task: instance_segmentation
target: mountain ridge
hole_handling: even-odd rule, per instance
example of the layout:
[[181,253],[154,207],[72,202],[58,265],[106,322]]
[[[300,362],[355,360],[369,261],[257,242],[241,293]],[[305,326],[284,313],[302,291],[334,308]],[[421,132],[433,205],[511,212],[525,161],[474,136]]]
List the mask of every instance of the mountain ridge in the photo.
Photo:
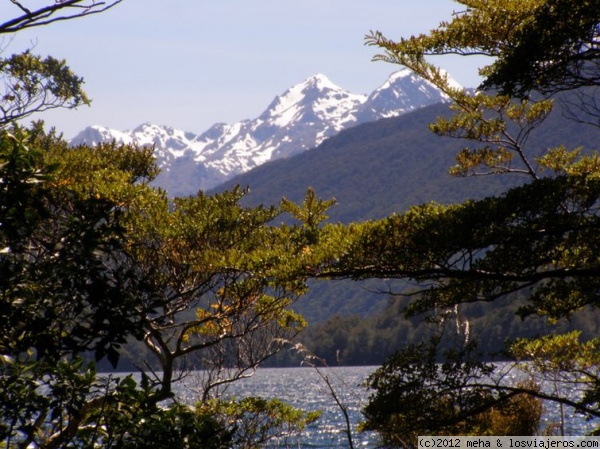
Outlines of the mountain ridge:
[[432,104],[447,101],[447,96],[433,85],[419,77],[407,68],[392,73],[384,83],[368,95],[351,93],[333,83],[323,74],[316,74],[293,86],[274,98],[265,110],[256,118],[242,120],[234,124],[216,123],[200,134],[178,130],[171,127],[144,123],[130,131],[118,131],[96,125],[84,129],[71,140],[70,145],[87,144],[93,145],[113,140],[119,143],[134,143],[142,146],[153,145],[158,165],[162,171],[155,183],[173,196],[194,194],[199,190],[208,190],[234,177],[272,160],[289,157],[315,147],[341,131],[360,124],[397,116]]

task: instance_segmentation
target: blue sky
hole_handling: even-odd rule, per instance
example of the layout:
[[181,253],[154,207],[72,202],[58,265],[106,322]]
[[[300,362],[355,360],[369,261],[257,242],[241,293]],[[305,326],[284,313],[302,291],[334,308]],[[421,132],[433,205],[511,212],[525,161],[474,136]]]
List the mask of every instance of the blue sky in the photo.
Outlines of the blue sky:
[[[376,29],[393,39],[428,31],[461,7],[451,0],[185,0],[125,0],[122,4],[105,13],[79,20],[59,23],[18,33],[10,43],[4,42],[5,52],[14,52],[35,44],[35,52],[66,59],[70,67],[85,80],[85,88],[92,100],[92,107],[46,113],[42,118],[70,138],[88,125],[96,124],[120,130],[132,129],[145,121],[198,133],[217,122],[232,123],[259,115],[276,95],[313,74],[322,73],[339,86],[354,93],[369,93],[383,83],[396,66],[370,60],[378,49],[364,46],[364,34]],[[458,58],[445,58],[438,61],[461,85],[472,86],[477,83],[476,62]],[[13,17],[16,12],[10,2],[2,2],[0,17]]]

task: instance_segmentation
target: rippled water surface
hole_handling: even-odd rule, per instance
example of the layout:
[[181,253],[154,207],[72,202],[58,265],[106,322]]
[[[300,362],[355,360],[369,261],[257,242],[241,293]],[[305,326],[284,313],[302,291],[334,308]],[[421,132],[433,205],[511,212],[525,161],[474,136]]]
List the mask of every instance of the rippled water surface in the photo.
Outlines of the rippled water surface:
[[[349,447],[343,413],[337,405],[325,382],[313,368],[261,368],[250,378],[233,383],[226,393],[239,398],[253,396],[268,398],[279,398],[296,407],[309,411],[319,410],[323,412],[320,418],[295,439],[295,446],[306,448],[342,448]],[[356,448],[377,448],[375,435],[371,433],[359,433],[354,429],[361,419],[360,409],[364,406],[367,396],[365,389],[360,385],[377,367],[338,367],[320,370],[322,374],[326,375],[338,398],[347,408],[353,428],[353,440]],[[184,388],[180,395],[187,396]]]
[[[304,448],[349,448],[343,414],[328,389],[324,381],[313,368],[260,368],[253,377],[232,384],[227,393],[238,398],[257,396],[265,398],[279,398],[294,406],[308,411],[319,410],[323,412],[321,418],[304,431],[294,442],[293,446]],[[337,367],[322,370],[333,387],[340,401],[347,406],[353,428],[354,447],[359,448],[377,448],[376,436],[371,433],[358,433],[354,428],[361,420],[361,408],[365,405],[368,394],[361,384],[377,367]],[[586,421],[580,416],[565,410],[565,430],[567,435],[583,435],[590,432],[596,424]],[[548,423],[559,422],[560,413],[557,405],[547,404],[542,421],[542,428]],[[189,389],[184,387],[179,390],[179,395],[192,401],[194,401]],[[188,381],[193,381],[193,374]]]

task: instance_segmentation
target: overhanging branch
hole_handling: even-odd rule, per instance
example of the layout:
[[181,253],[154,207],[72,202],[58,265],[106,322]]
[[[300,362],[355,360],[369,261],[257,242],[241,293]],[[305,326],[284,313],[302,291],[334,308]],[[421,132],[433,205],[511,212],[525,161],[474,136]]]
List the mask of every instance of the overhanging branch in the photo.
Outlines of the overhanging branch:
[[314,278],[331,279],[358,279],[379,278],[412,279],[418,280],[422,279],[437,280],[457,279],[527,283],[536,282],[551,279],[582,278],[597,278],[600,274],[600,267],[575,269],[564,268],[526,273],[516,273],[496,272],[473,269],[464,270],[439,267],[416,269],[403,269],[396,266],[386,267],[379,265],[372,265],[358,268],[324,269],[314,274]]
[[[103,12],[115,6],[124,0],[97,1],[95,0],[72,0],[56,1],[52,4],[36,10],[31,10],[15,0],[11,0],[24,14],[0,24],[0,34],[14,33],[22,30],[39,26],[44,26],[55,22],[73,19]],[[61,15],[58,13],[66,13]]]

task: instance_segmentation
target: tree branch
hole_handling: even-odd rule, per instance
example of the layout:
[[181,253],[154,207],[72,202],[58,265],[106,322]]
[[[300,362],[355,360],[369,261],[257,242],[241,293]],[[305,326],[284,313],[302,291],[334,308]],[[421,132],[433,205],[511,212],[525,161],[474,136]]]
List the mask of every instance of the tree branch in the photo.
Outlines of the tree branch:
[[365,279],[369,278],[422,279],[438,280],[447,279],[487,280],[509,282],[519,282],[528,283],[551,279],[564,279],[572,277],[587,278],[597,278],[600,274],[600,267],[580,269],[561,268],[543,271],[535,271],[528,273],[515,273],[495,272],[473,269],[464,270],[460,269],[448,269],[440,267],[417,269],[404,269],[393,266],[387,267],[379,265],[372,265],[364,267],[338,270],[334,268],[330,270],[324,269],[314,274],[314,278],[331,279]]
[[[124,0],[111,0],[108,2],[99,2],[95,0],[91,0],[91,3],[86,3],[86,0],[70,0],[58,1],[51,5],[32,11],[28,9],[15,0],[10,0],[22,10],[25,14],[19,16],[0,24],[0,34],[14,33],[26,29],[39,26],[44,26],[55,22],[73,19],[103,12],[115,6]],[[66,15],[60,16],[54,16],[59,12],[64,11],[69,11]],[[71,8],[77,10],[71,12]]]

